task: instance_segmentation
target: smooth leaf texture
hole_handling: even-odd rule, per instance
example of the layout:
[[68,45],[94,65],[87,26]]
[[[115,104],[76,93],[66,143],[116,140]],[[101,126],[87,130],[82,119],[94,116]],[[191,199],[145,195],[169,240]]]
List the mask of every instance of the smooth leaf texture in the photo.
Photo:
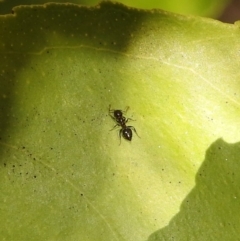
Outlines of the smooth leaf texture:
[[[16,7],[13,14],[0,17],[0,52],[1,56],[0,69],[0,156],[0,214],[0,236],[5,240],[128,240],[237,240],[240,221],[238,211],[240,207],[239,196],[239,169],[240,143],[231,144],[239,141],[240,105],[240,40],[239,24],[231,25],[207,19],[181,16],[159,11],[146,11],[128,8],[118,4],[103,3],[97,7],[91,8],[68,4],[50,4],[32,7]],[[136,128],[140,138],[134,134],[131,144],[123,139],[119,146],[118,128],[111,130],[115,124],[108,114],[109,103],[115,109],[130,108],[125,115],[134,120],[128,123]]]

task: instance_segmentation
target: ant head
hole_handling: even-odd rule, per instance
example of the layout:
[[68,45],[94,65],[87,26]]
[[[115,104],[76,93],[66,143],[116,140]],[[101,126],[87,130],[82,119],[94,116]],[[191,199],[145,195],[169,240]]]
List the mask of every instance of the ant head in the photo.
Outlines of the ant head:
[[122,117],[122,115],[123,115],[121,110],[115,110],[114,113],[114,117],[117,118],[117,119]]

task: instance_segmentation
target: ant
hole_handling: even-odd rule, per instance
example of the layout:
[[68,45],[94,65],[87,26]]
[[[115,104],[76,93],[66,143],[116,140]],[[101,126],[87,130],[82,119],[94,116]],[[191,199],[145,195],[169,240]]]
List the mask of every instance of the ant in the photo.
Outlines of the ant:
[[120,126],[121,128],[119,131],[120,143],[121,145],[121,136],[125,139],[129,141],[133,140],[132,139],[132,130],[136,133],[139,138],[139,136],[136,130],[133,126],[128,126],[125,124],[129,121],[127,120],[132,120],[132,119],[124,117],[123,114],[124,113],[125,113],[128,111],[129,107],[127,107],[125,111],[119,110],[117,110],[111,109],[111,105],[109,105],[109,114],[112,119],[117,123],[111,130],[113,130],[115,127]]

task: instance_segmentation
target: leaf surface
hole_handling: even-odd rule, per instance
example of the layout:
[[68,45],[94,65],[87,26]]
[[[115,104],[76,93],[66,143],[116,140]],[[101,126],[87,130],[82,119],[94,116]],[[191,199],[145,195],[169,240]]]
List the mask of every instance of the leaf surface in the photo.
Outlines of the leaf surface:
[[[13,14],[0,17],[0,54],[2,60],[0,64],[0,116],[0,183],[1,236],[6,240],[148,240],[172,240],[206,240],[204,233],[208,233],[208,240],[237,240],[236,229],[240,223],[236,213],[240,205],[236,201],[239,196],[237,173],[238,169],[239,144],[227,144],[239,141],[239,77],[240,61],[239,24],[230,25],[207,19],[181,16],[159,11],[146,11],[128,8],[118,4],[104,3],[96,7],[89,8],[71,4],[48,4],[34,7],[24,6],[15,8]],[[127,124],[136,128],[140,138],[134,133],[131,144],[122,138],[119,146],[119,128],[109,131],[116,125],[107,112],[110,104],[113,109],[123,109],[130,107],[125,116],[132,119]],[[219,226],[229,235],[227,239],[218,231]],[[203,169],[207,171],[207,178],[200,175]],[[186,204],[191,199],[190,210]],[[221,196],[224,205],[219,206]],[[180,219],[182,228],[178,229]],[[229,220],[223,221],[226,216]]]
[[[117,1],[129,6],[139,8],[147,9],[158,8],[177,13],[184,14],[188,14],[204,16],[218,18],[226,7],[229,4],[230,0],[200,0],[196,1],[188,0],[183,0],[180,2],[177,0],[170,0],[166,1],[152,0],[145,1],[137,0],[121,0]],[[21,0],[21,2],[18,0],[0,0],[0,14],[4,14],[11,13],[12,9],[16,6],[20,5],[32,5],[48,3],[50,1],[42,0]],[[99,0],[72,0],[69,2],[84,5],[92,5],[96,4],[100,2]],[[65,0],[52,0],[51,2],[61,3],[65,3]]]

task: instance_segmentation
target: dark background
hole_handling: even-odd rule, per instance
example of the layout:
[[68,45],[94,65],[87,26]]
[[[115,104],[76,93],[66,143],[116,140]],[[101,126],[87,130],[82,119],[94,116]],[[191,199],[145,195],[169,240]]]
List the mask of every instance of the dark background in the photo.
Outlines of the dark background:
[[220,17],[219,20],[223,22],[232,23],[233,23],[238,20],[240,20],[240,0],[233,0],[227,7]]

